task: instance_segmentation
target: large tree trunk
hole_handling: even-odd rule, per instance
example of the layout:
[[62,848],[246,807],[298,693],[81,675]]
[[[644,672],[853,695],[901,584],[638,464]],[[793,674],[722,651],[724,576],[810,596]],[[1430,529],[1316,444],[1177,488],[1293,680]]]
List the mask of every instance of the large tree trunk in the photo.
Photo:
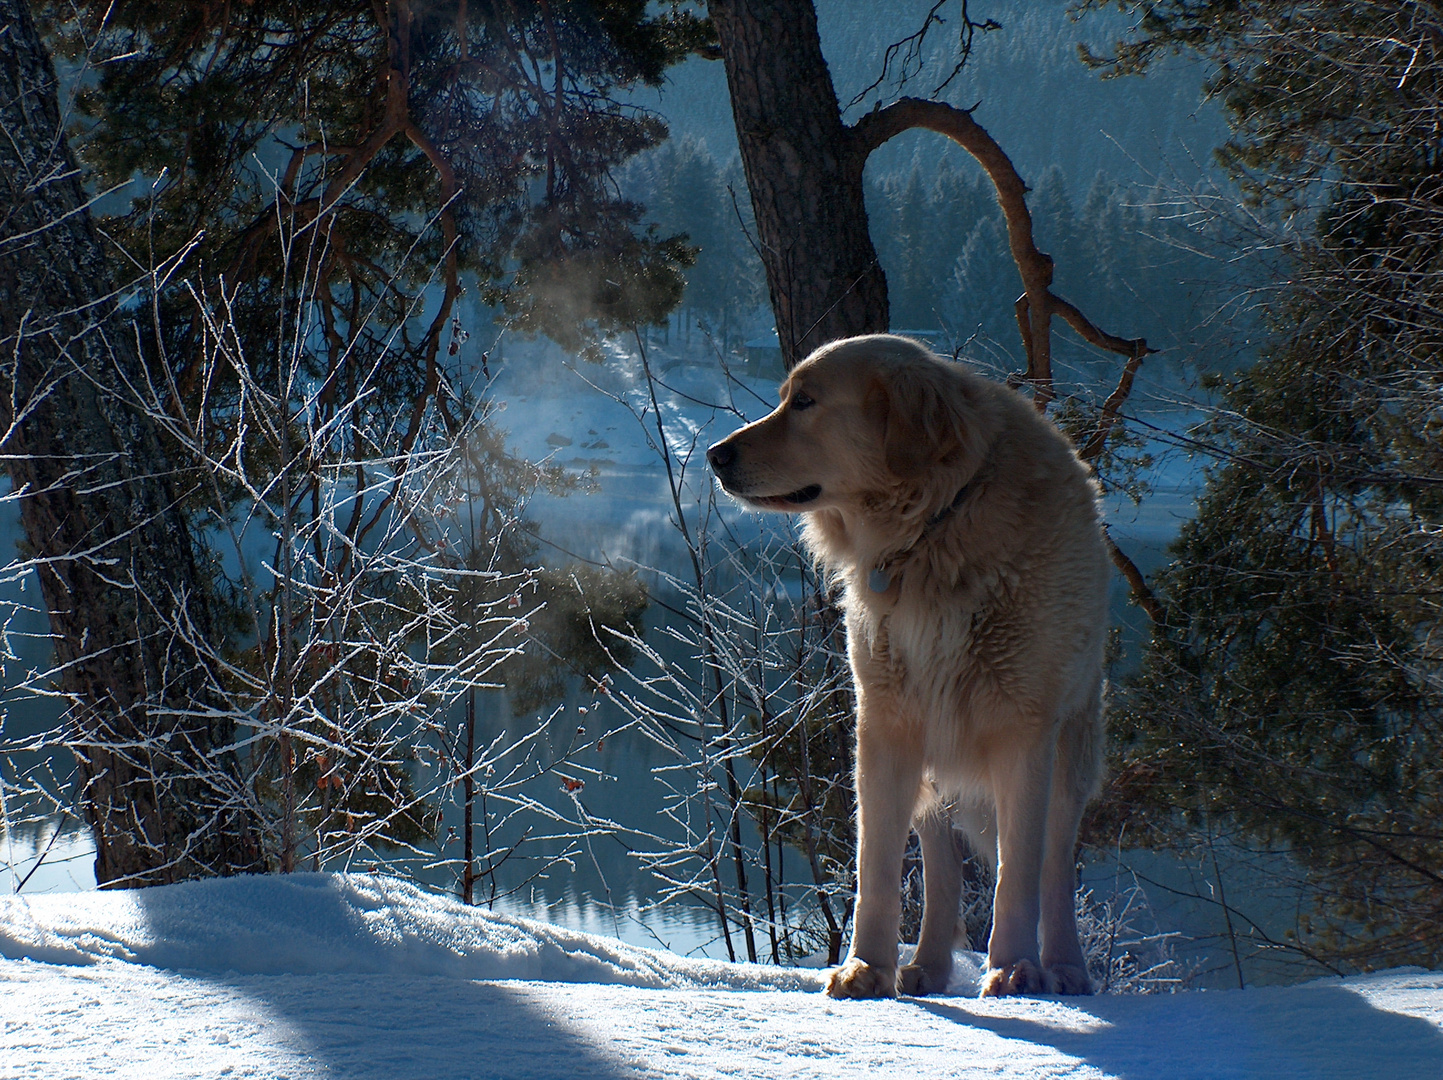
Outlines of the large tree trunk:
[[258,819],[233,751],[235,720],[224,711],[203,651],[213,632],[209,596],[159,434],[143,410],[126,401],[125,387],[144,386],[134,333],[118,314],[104,253],[61,125],[54,72],[24,0],[0,0],[0,392],[0,442],[50,617],[58,688],[70,702],[67,737],[79,760],[79,798],[96,839],[96,878],[102,885],[136,886],[264,868]]
[[861,177],[868,152],[858,147],[845,125],[821,47],[812,0],[709,0],[709,10],[717,31],[728,80],[743,165],[753,205],[759,242],[784,362],[788,369],[816,347],[835,338],[890,329],[887,285],[869,234]]

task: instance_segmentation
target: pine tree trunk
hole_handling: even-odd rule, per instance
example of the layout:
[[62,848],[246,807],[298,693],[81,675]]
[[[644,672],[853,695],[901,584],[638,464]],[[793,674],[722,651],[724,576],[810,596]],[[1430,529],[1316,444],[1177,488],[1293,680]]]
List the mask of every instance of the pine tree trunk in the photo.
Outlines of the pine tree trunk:
[[24,0],[0,0],[0,353],[0,449],[20,500],[23,525],[50,617],[58,687],[70,702],[67,738],[78,760],[78,797],[95,835],[97,880],[103,885],[132,887],[264,868],[258,816],[233,752],[235,722],[222,708],[206,663],[187,643],[214,640],[209,596],[159,432],[143,411],[125,402],[124,387],[144,385],[134,334],[117,311],[106,261],[60,121],[54,71]]
[[788,369],[819,345],[839,337],[889,329],[887,285],[869,234],[862,179],[866,157],[845,126],[821,47],[812,0],[709,0],[709,11],[716,27],[727,74],[738,138],[783,358]]

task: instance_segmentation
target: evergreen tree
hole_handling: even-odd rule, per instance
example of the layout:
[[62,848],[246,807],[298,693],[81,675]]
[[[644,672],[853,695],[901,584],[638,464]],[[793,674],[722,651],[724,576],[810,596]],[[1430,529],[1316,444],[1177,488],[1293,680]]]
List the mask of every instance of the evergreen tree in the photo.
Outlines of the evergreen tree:
[[894,329],[932,329],[936,327],[938,302],[935,292],[935,256],[938,248],[930,221],[928,192],[924,189],[919,169],[913,168],[896,193],[895,236],[899,250],[893,273],[889,275],[889,286],[893,299],[892,322]]
[[985,177],[975,169],[963,170],[945,166],[938,169],[931,196],[933,211],[931,230],[939,247],[938,268],[951,265],[978,220],[994,210],[996,199]]
[[1109,177],[1099,171],[1095,176],[1082,205],[1078,225],[1079,238],[1083,240],[1082,254],[1085,261],[1078,267],[1084,276],[1079,283],[1086,301],[1091,304],[1106,304],[1111,309],[1125,287],[1123,283],[1125,270],[1120,260],[1126,257],[1122,249],[1128,238],[1121,231],[1124,216],[1117,186]]
[[1080,244],[1078,216],[1070,194],[1068,179],[1060,166],[1054,164],[1043,173],[1035,187],[1031,202],[1039,242],[1053,254],[1058,267],[1058,284],[1069,294],[1074,294],[1086,277],[1085,263],[1086,249]]
[[[666,137],[662,120],[617,100],[631,86],[660,83],[664,69],[705,38],[704,25],[669,10],[650,18],[637,0],[478,4],[400,0],[385,6],[330,4],[306,7],[263,2],[214,9],[182,3],[99,5],[49,8],[58,43],[74,60],[96,66],[79,103],[94,121],[82,157],[105,184],[123,184],[138,175],[154,181],[109,228],[133,259],[165,258],[199,238],[193,257],[240,288],[234,308],[263,329],[272,318],[285,268],[267,246],[280,228],[317,222],[326,240],[316,272],[329,283],[325,304],[349,346],[368,336],[347,312],[385,312],[376,322],[393,326],[410,311],[409,295],[441,269],[442,306],[417,325],[414,343],[387,360],[411,386],[426,386],[464,274],[474,274],[515,326],[577,344],[586,323],[609,327],[661,320],[680,292],[684,246],[637,227],[642,208],[615,196],[605,180],[613,167]],[[189,356],[190,319],[176,318],[171,353]]]
[[1167,624],[1114,713],[1124,741],[1111,809],[1163,838],[1189,842],[1200,825],[1232,824],[1256,844],[1280,843],[1305,872],[1306,911],[1291,944],[1332,967],[1443,963],[1443,845],[1436,826],[1443,803],[1443,674],[1437,642],[1443,562],[1435,524],[1443,504],[1437,400],[1443,384],[1443,196],[1436,130],[1443,119],[1443,15],[1436,4],[1288,4],[1263,0],[1225,6],[1174,0],[1147,6],[1139,36],[1120,44],[1111,69],[1138,72],[1161,50],[1194,49],[1215,65],[1210,86],[1231,112],[1233,135],[1219,153],[1251,205],[1251,223],[1272,228],[1283,278],[1266,299],[1267,337],[1257,365],[1221,384],[1224,406],[1212,425],[1219,464],[1156,586],[1168,609]]
[[1007,237],[1000,216],[994,212],[977,221],[956,259],[949,285],[948,307],[954,314],[960,332],[967,334],[980,331],[995,341],[1008,340],[1009,332],[1015,325],[1012,319],[1012,302],[1021,291],[1016,272],[1008,256]]
[[728,248],[725,238],[730,216],[719,169],[704,145],[687,140],[682,143],[667,173],[667,189],[672,205],[674,227],[686,234],[688,243],[697,249],[697,259],[688,271],[683,307],[719,318],[727,305],[726,281]]
[[695,252],[695,262],[687,269],[682,318],[695,320],[698,315],[725,343],[732,325],[749,317],[762,299],[761,268],[748,234],[753,231],[739,163],[733,160],[728,168],[718,163],[704,142],[688,137],[667,143],[646,158],[644,180],[634,171],[628,190],[645,201],[661,230],[680,234]]

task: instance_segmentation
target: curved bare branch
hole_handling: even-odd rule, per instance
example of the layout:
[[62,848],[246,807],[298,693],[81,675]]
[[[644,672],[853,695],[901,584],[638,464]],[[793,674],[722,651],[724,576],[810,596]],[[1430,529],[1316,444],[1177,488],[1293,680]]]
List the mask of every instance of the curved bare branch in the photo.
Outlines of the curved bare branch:
[[[980,164],[992,182],[1005,219],[1010,249],[1025,289],[1015,306],[1019,330],[1028,360],[1024,381],[1032,387],[1034,408],[1043,413],[1054,396],[1050,342],[1052,315],[1059,315],[1091,345],[1127,357],[1115,389],[1105,401],[1093,431],[1078,452],[1085,461],[1094,461],[1101,453],[1129,395],[1143,357],[1152,352],[1143,338],[1123,339],[1099,329],[1074,305],[1051,292],[1054,269],[1052,257],[1037,248],[1026,198],[1028,188],[1006,152],[968,111],[943,102],[903,97],[862,117],[850,129],[855,151],[863,158],[904,131],[921,128],[945,135],[968,151]],[[1164,624],[1164,609],[1152,594],[1140,570],[1109,536],[1106,541],[1113,561],[1128,582],[1135,599],[1160,630]]]

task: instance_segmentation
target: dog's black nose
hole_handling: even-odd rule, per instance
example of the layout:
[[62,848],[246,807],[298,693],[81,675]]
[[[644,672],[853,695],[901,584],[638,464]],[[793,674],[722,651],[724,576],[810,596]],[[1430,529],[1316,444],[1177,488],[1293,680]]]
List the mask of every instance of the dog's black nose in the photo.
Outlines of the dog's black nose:
[[735,460],[736,454],[734,446],[725,441],[714,445],[706,452],[707,460],[714,471],[718,471],[727,467]]

